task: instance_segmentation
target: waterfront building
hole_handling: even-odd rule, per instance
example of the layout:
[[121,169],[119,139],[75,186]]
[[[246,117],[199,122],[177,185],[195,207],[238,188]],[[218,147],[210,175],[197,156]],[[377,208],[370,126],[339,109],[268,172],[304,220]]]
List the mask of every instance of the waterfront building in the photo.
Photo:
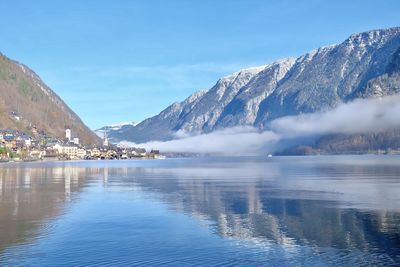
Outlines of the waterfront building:
[[[82,154],[85,154],[86,156],[86,150],[85,152],[81,151],[84,149],[79,148],[79,147],[72,143],[67,143],[63,144],[57,144],[53,146],[53,149],[57,150],[60,157],[61,156],[66,157],[70,159],[79,159]],[[83,155],[82,159],[84,157]]]
[[79,138],[78,137],[74,137],[73,139],[73,143],[76,145],[79,145]]

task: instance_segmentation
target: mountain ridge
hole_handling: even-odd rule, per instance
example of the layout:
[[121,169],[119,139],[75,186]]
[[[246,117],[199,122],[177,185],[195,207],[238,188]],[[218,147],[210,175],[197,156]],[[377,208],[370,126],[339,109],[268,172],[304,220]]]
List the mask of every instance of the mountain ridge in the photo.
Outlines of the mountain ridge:
[[65,134],[65,128],[71,128],[73,135],[78,136],[83,144],[88,145],[96,144],[100,141],[95,135],[83,122],[79,117],[54,91],[50,89],[34,71],[27,66],[17,61],[10,59],[5,55],[0,53],[0,86],[2,93],[0,100],[0,128],[17,130],[32,133],[33,127],[38,131],[43,132],[53,137],[64,138]]
[[[136,126],[127,128],[118,133],[110,132],[111,136],[117,141],[125,140],[139,143],[154,140],[170,140],[175,138],[177,132],[182,131],[193,134],[207,133],[220,129],[237,126],[253,126],[262,130],[267,129],[270,121],[285,116],[329,110],[354,99],[371,97],[375,96],[371,90],[367,90],[370,81],[384,74],[393,55],[400,48],[400,26],[388,29],[374,30],[351,35],[341,43],[318,48],[296,58],[290,58],[279,60],[253,69],[258,71],[241,70],[218,80],[214,86],[199,96],[191,96],[182,102],[172,104],[159,114],[144,121]],[[192,97],[196,101],[187,101]]]

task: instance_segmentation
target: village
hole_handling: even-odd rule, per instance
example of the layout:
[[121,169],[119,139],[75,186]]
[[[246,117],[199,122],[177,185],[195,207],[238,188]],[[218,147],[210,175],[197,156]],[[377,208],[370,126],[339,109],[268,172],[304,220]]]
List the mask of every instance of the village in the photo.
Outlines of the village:
[[122,147],[109,143],[106,133],[104,136],[103,141],[101,146],[94,145],[87,147],[80,143],[79,137],[73,137],[71,129],[65,129],[65,137],[61,139],[50,137],[42,132],[35,132],[35,136],[16,130],[0,129],[0,162],[17,161],[15,162],[42,161],[73,160],[116,160],[133,159],[161,159],[166,158],[157,150],[146,151],[144,148],[126,147]]

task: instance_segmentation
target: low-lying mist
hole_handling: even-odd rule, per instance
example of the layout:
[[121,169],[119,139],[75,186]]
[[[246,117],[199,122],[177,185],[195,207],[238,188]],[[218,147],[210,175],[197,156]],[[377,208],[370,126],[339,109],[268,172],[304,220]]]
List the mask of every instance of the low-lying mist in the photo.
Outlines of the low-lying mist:
[[180,132],[177,133],[177,139],[166,141],[154,141],[138,144],[124,141],[119,144],[124,145],[147,148],[148,149],[158,149],[163,152],[180,153],[195,153],[214,154],[237,155],[245,155],[276,152],[286,147],[288,143],[293,144],[328,134],[349,134],[373,132],[381,131],[396,128],[400,128],[400,95],[394,95],[381,98],[365,99],[359,99],[352,102],[340,105],[329,111],[283,117],[272,121],[268,126],[268,130],[263,131],[251,126],[243,126],[224,129],[205,134],[193,135]]

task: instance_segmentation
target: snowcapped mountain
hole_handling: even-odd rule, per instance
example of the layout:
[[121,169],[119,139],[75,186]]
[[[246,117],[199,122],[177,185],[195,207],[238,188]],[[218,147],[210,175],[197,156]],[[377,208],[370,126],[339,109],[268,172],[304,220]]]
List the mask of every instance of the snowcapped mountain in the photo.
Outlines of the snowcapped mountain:
[[123,127],[110,133],[114,141],[128,140],[138,143],[154,140],[169,140],[175,138],[178,131],[182,131],[190,133],[205,133],[228,127],[250,125],[265,130],[271,120],[284,116],[332,109],[342,103],[361,97],[370,97],[391,94],[398,86],[398,80],[390,80],[394,85],[388,89],[387,79],[382,83],[383,76],[387,73],[389,67],[399,61],[393,60],[400,46],[400,27],[387,29],[370,31],[352,35],[342,43],[319,48],[297,58],[288,58],[263,66],[241,70],[218,80],[216,84],[209,90],[196,92],[181,103],[175,103],[168,107],[159,114],[143,121],[135,126]]
[[94,130],[94,131],[98,137],[103,138],[104,138],[104,134],[106,130],[107,132],[108,137],[111,134],[109,133],[118,132],[122,129],[125,129],[131,127],[133,127],[137,125],[137,123],[133,122],[123,122],[121,123],[114,124],[112,125],[104,126],[98,129]]

